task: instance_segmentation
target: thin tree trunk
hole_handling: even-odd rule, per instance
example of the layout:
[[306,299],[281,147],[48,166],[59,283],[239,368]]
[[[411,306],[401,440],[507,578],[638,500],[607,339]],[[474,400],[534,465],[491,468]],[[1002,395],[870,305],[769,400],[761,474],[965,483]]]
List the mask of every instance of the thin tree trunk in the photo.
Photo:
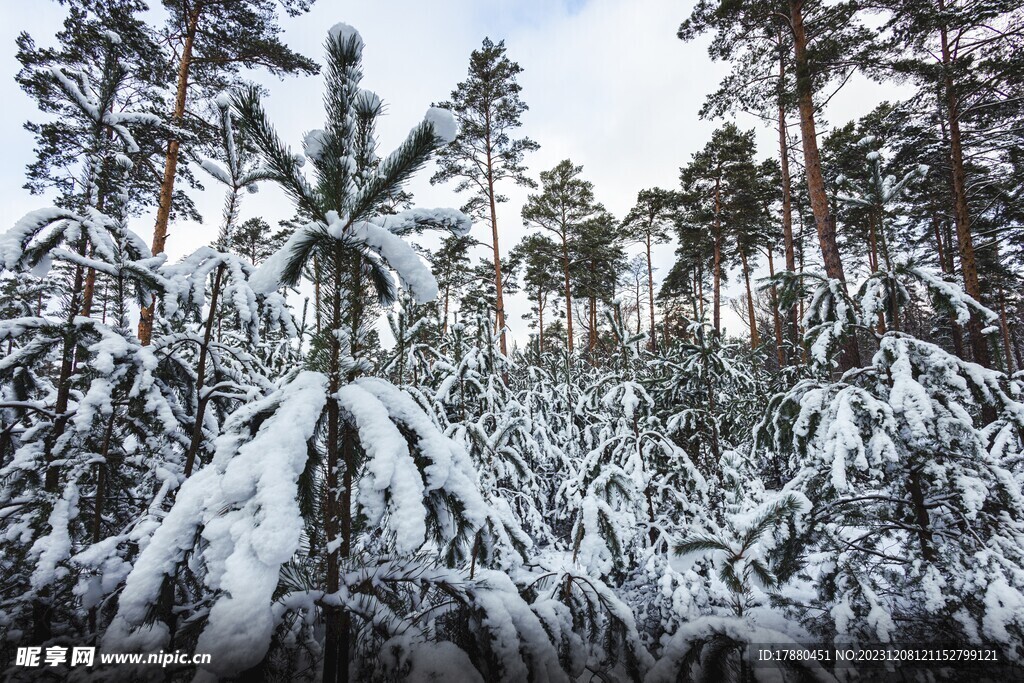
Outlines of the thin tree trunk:
[[[650,233],[648,233],[646,241],[647,275],[648,273],[649,301],[650,331],[651,333],[650,348],[652,352],[657,352],[655,310],[653,280],[652,253],[652,242]],[[637,313],[638,317],[638,325],[640,316],[639,301],[638,303]]]
[[757,326],[751,287],[747,255],[741,248],[740,252],[742,269],[745,282],[751,341],[751,348],[756,349],[760,344],[760,338]]
[[[343,449],[340,420],[340,408],[336,400],[330,398],[327,407],[326,477],[324,493],[324,527],[326,542],[326,593],[335,595],[340,589],[340,573],[339,550],[345,544],[344,529],[345,510],[338,497],[344,493],[339,489],[338,473]],[[329,683],[347,679],[347,648],[343,652],[342,645],[348,642],[347,625],[342,618],[342,609],[334,605],[324,605],[325,639],[323,681]],[[333,257],[334,283],[331,302],[331,332],[330,336],[331,352],[329,372],[329,394],[333,397],[340,387],[340,342],[337,334],[341,327],[341,291],[343,275],[342,254],[336,248]]]
[[486,128],[485,137],[487,182],[489,206],[491,221],[496,293],[496,325],[499,331],[499,336],[500,349],[503,356],[507,356],[503,291],[503,284],[500,257],[498,228],[497,221],[491,146],[490,111],[488,107],[485,124]]
[[907,485],[911,500],[917,525],[917,533],[919,542],[921,546],[922,556],[926,562],[933,562],[936,558],[933,545],[933,538],[925,499],[920,480],[920,472],[913,467],[909,473]]
[[773,320],[776,348],[776,355],[779,369],[786,365],[786,358],[784,350],[784,341],[782,321],[778,308],[778,296],[777,287],[774,283],[775,272],[771,247],[766,249],[770,276],[773,280],[770,290],[770,297],[773,315]]
[[573,335],[573,326],[572,305],[568,247],[567,240],[563,227],[562,239],[563,267],[566,309],[567,323],[567,349],[570,356],[574,350]]
[[[796,272],[795,242],[793,231],[791,178],[784,93],[785,83],[785,62],[782,47],[782,33],[780,28],[778,37],[779,45],[778,119],[780,162],[782,189],[782,219],[786,269],[790,272]],[[798,314],[796,307],[792,307],[788,313],[788,321],[791,339],[791,343],[795,346],[799,344]]]
[[196,385],[197,405],[195,420],[190,445],[185,458],[184,473],[185,478],[190,476],[194,468],[202,437],[203,422],[208,401],[203,395],[205,384],[205,373],[209,347],[211,343],[216,319],[217,307],[225,265],[221,263],[215,272],[210,301],[210,309],[205,326],[203,343],[201,348],[197,365],[197,381]]
[[538,355],[542,355],[544,348],[544,328],[543,321],[544,299],[543,290],[538,289],[538,315],[539,319],[538,326]]
[[[102,515],[105,502],[107,471],[108,464],[106,461],[109,453],[116,416],[116,411],[112,410],[104,431],[104,438],[102,443],[100,455],[103,460],[95,465],[96,481],[96,491],[94,501],[94,511],[92,523],[92,544],[99,543],[102,537]],[[98,630],[98,608],[94,606],[89,609],[88,620],[90,633],[97,634]]]
[[1005,306],[1005,291],[1000,287],[999,299],[1000,311],[1000,324],[1004,349],[1005,359],[1005,369],[1007,374],[1013,374],[1015,371],[1013,364],[1014,359],[1011,346],[1010,335]]
[[[805,172],[812,211],[814,215],[824,267],[828,277],[846,283],[837,241],[835,217],[830,212],[819,152],[814,114],[813,87],[807,50],[807,38],[802,15],[804,0],[789,0],[791,24],[793,33],[797,91],[802,143],[805,161]],[[839,358],[839,371],[844,372],[860,364],[856,336],[852,333]]]
[[[71,416],[68,412],[71,390],[71,378],[76,362],[76,349],[73,327],[74,318],[79,314],[81,302],[80,296],[83,288],[84,270],[79,264],[75,268],[68,310],[67,328],[62,343],[61,362],[57,383],[57,392],[54,406],[55,422],[51,433],[44,445],[44,491],[52,499],[59,494],[59,473],[53,451],[57,442],[62,435]],[[32,601],[33,622],[32,627],[32,643],[41,644],[52,638],[52,607],[50,603],[51,595],[48,587],[43,587]],[[87,244],[84,237],[79,242],[77,252],[84,256],[86,252]]]
[[[940,268],[945,275],[953,276],[952,246],[948,241],[944,244],[940,222],[938,216],[933,216],[932,222]],[[962,330],[955,315],[950,313],[951,335],[955,354],[962,359],[966,358],[964,351]],[[947,232],[947,239],[951,239],[952,235]]]
[[705,314],[705,305],[703,288],[702,266],[698,270],[697,284],[698,292],[699,312],[701,320],[703,321]]
[[720,179],[721,167],[717,170],[720,177],[716,177],[715,194],[714,241],[713,272],[713,327],[716,335],[721,335],[720,320],[720,291],[721,283],[722,240],[721,214]]
[[636,289],[635,304],[637,313],[636,334],[639,335],[642,328],[641,301],[641,294],[639,277],[635,278]]
[[589,298],[588,307],[589,319],[588,342],[588,352],[592,357],[595,350],[597,341],[596,322],[596,297],[592,295]]
[[[450,281],[446,281],[444,292],[443,314],[442,319],[442,325],[441,338],[445,337],[447,333],[450,296]],[[450,273],[449,278],[450,280]]]

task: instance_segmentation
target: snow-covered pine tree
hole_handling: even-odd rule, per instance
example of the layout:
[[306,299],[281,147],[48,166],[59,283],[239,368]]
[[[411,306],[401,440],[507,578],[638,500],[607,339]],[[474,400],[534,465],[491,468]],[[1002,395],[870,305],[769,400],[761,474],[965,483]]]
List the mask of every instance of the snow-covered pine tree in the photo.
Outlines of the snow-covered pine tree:
[[[133,568],[105,642],[144,648],[166,646],[170,633],[150,615],[166,576],[190,552],[190,567],[203,568],[199,599],[180,613],[199,650],[216,653],[211,671],[221,675],[274,666],[268,652],[295,654],[296,642],[311,647],[323,661],[323,679],[339,680],[386,655],[400,667],[414,667],[425,642],[469,639],[465,652],[477,652],[473,666],[511,681],[534,669],[563,681],[552,642],[507,577],[481,570],[470,587],[458,588],[461,573],[436,567],[445,558],[469,557],[473,537],[489,516],[471,460],[461,447],[443,434],[413,397],[383,380],[363,375],[368,367],[362,344],[373,313],[367,294],[388,305],[398,296],[392,270],[418,302],[436,295],[436,282],[401,235],[428,226],[464,233],[470,223],[459,212],[411,210],[387,216],[378,211],[455,127],[448,113],[432,109],[394,154],[377,160],[373,127],[381,100],[360,88],[362,39],[353,28],[340,23],[331,30],[327,43],[326,129],[307,135],[305,149],[316,177],[312,183],[268,123],[255,90],[235,95],[233,104],[265,163],[307,220],[250,281],[261,292],[298,282],[314,255],[319,259],[325,323],[318,342],[325,352],[311,356],[310,369],[282,378],[274,390],[236,410],[225,423],[212,461],[183,483],[172,508]],[[403,624],[418,622],[417,611],[461,593],[458,617],[477,624],[477,629],[409,631]],[[495,631],[523,641],[523,646],[492,645]],[[307,637],[320,613],[327,628],[315,639]],[[460,667],[467,654],[431,666]]]
[[[935,345],[892,330],[877,337],[878,348],[869,365],[832,379],[826,370],[774,398],[756,433],[758,448],[788,455],[785,490],[806,495],[814,504],[782,538],[779,576],[795,583],[814,582],[822,615],[809,620],[816,633],[836,642],[931,642],[939,640],[997,646],[1012,660],[1021,659],[1024,631],[1016,605],[1024,604],[1024,585],[1021,580],[1024,499],[1011,467],[1019,461],[1024,393],[1018,380],[960,359]],[[807,335],[820,366],[828,369],[835,344],[818,343],[821,326],[832,340],[853,324],[872,329],[886,306],[870,282],[855,300],[844,296],[831,280],[821,282],[811,301],[832,301],[828,308],[844,312],[823,323],[808,325]],[[907,290],[906,280],[915,277],[966,319],[971,311],[993,320],[995,315],[947,282],[917,267],[895,268],[896,288]]]
[[681,525],[695,523],[708,509],[708,482],[684,450],[670,438],[656,411],[656,403],[640,379],[641,364],[638,347],[646,335],[629,335],[622,324],[620,302],[615,302],[609,321],[619,341],[614,369],[594,373],[577,402],[575,413],[583,424],[582,457],[576,462],[574,475],[566,480],[560,493],[574,520],[572,543],[573,558],[599,577],[611,576],[621,583],[628,567],[636,564],[647,550],[665,551],[669,539]]
[[255,193],[258,189],[258,182],[272,179],[271,172],[255,163],[252,152],[248,148],[246,140],[237,134],[234,123],[234,115],[231,110],[231,101],[229,93],[225,92],[217,96],[215,102],[218,113],[218,130],[220,143],[219,158],[205,158],[201,164],[202,168],[220,184],[226,188],[221,228],[215,245],[220,251],[229,252],[234,249],[234,235],[241,203],[242,192]]
[[[183,416],[173,392],[159,372],[155,355],[140,346],[129,330],[131,308],[167,285],[157,270],[161,262],[125,224],[133,197],[128,179],[140,150],[134,134],[159,122],[150,114],[122,108],[126,74],[119,55],[119,37],[108,33],[98,80],[84,70],[64,65],[42,66],[35,83],[48,79],[53,93],[60,93],[65,125],[75,130],[67,139],[78,145],[79,175],[57,207],[32,211],[2,236],[0,247],[3,267],[16,281],[28,273],[41,280],[36,308],[2,323],[6,350],[2,374],[5,395],[16,400],[6,407],[2,498],[9,512],[5,521],[4,561],[19,580],[4,586],[5,624],[32,626],[25,639],[39,644],[98,630],[100,601],[121,578],[136,519],[129,500],[149,501],[166,493],[174,460],[175,437]],[[90,317],[97,280],[110,290],[109,310],[100,320]]]

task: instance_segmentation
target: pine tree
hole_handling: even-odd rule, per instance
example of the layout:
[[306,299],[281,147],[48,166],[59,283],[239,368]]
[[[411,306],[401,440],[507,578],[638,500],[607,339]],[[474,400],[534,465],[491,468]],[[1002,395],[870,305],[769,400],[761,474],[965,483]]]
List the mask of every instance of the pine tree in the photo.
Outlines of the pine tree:
[[[717,34],[709,52],[714,59],[728,58],[738,43],[760,35],[764,28],[781,18],[792,39],[794,77],[804,159],[804,171],[824,266],[828,277],[845,283],[845,274],[836,236],[835,220],[830,211],[818,147],[815,99],[831,80],[843,80],[850,64],[867,69],[877,48],[870,32],[858,19],[859,6],[854,2],[825,3],[808,3],[803,0],[790,0],[780,9],[770,2],[750,0],[731,4],[721,13],[715,3],[700,2],[680,31],[680,36],[688,40],[710,30]],[[844,369],[858,365],[860,356],[852,337],[840,364]]]
[[[831,606],[814,625],[814,629],[837,642],[888,642],[935,636],[959,642],[987,643],[1016,652],[1021,645],[1020,623],[1001,607],[1019,595],[1017,546],[1003,542],[1018,535],[1022,517],[1018,484],[1008,472],[1006,454],[1017,451],[1019,440],[1008,436],[1020,410],[1012,380],[1002,374],[959,359],[940,348],[906,334],[891,331],[878,337],[879,349],[866,369],[846,373],[839,379],[807,379],[774,398],[755,436],[760,447],[789,455],[784,490],[805,494],[814,502],[785,542],[783,578],[802,571],[800,557],[808,550],[824,553],[816,579],[821,602]],[[954,287],[922,269],[897,268],[895,290],[907,294],[910,278],[917,278],[964,319],[974,312],[994,321],[996,315]],[[871,326],[887,304],[870,285],[865,285],[856,299],[843,302],[860,325]],[[985,427],[981,408],[987,402],[998,417]],[[832,296],[843,297],[842,289],[831,280]],[[880,564],[902,568],[895,572],[883,571]],[[901,596],[897,602],[883,599],[886,594]],[[964,591],[967,585],[987,588]],[[970,535],[960,534],[969,525]]]
[[485,38],[480,49],[472,51],[467,80],[458,84],[450,99],[439,106],[453,111],[459,124],[460,136],[439,153],[439,169],[431,179],[432,184],[457,179],[456,192],[470,191],[472,196],[463,209],[470,216],[488,221],[491,227],[494,275],[496,297],[495,306],[502,354],[508,354],[505,331],[504,288],[496,206],[508,199],[496,190],[500,182],[511,181],[521,187],[536,187],[536,183],[525,174],[524,155],[539,149],[539,144],[527,137],[513,138],[514,131],[521,126],[521,115],[529,109],[520,97],[521,87],[516,80],[522,69],[519,64],[508,59],[504,42],[493,43],[489,38]]
[[[381,213],[400,185],[422,166],[437,147],[453,139],[456,125],[448,112],[432,108],[396,152],[383,160],[376,158],[375,121],[381,110],[380,98],[360,88],[363,41],[353,28],[340,24],[331,29],[327,43],[326,128],[306,136],[305,149],[316,178],[311,183],[269,123],[254,88],[232,95],[247,137],[256,145],[272,178],[295,200],[300,213],[308,220],[250,281],[259,293],[298,283],[314,254],[323,266],[327,326],[313,340],[321,350],[308,361],[316,370],[287,377],[263,398],[232,414],[223,430],[237,437],[220,442],[212,462],[189,479],[128,582],[108,639],[112,642],[139,642],[147,608],[167,567],[181,561],[181,550],[164,538],[189,538],[204,524],[209,545],[201,555],[207,572],[221,588],[196,647],[221,651],[216,671],[233,673],[260,663],[269,649],[275,621],[269,605],[282,567],[299,548],[299,530],[307,530],[312,565],[324,571],[323,590],[336,595],[343,585],[342,566],[359,549],[355,531],[365,522],[372,528],[388,516],[390,545],[400,553],[413,552],[426,541],[428,517],[459,510],[451,530],[438,529],[440,542],[458,545],[486,516],[468,463],[440,433],[412,398],[383,380],[357,378],[368,369],[364,347],[369,329],[368,289],[385,305],[394,302],[398,292],[391,268],[417,300],[424,302],[436,296],[436,283],[414,252],[398,235],[433,226],[464,233],[470,222],[459,212],[412,210],[390,215]],[[324,680],[346,680],[355,643],[350,610],[324,604]],[[249,501],[220,502],[209,491],[243,472],[255,482]],[[252,524],[244,536],[216,534],[208,515],[245,524],[256,509],[275,508],[266,525]],[[244,557],[273,537],[283,541],[256,573],[237,571],[225,557]],[[238,626],[239,611],[252,615],[247,637],[257,637],[257,646],[233,651],[228,634]],[[421,467],[447,457],[454,473],[426,488]],[[414,461],[400,427],[418,435],[420,461]],[[281,499],[269,482],[286,481],[292,493]],[[317,509],[320,519],[300,518],[300,498],[306,510]],[[276,457],[246,466],[269,449]]]
[[542,355],[545,351],[545,333],[544,314],[550,305],[550,296],[563,291],[562,274],[558,264],[561,254],[559,245],[545,235],[532,234],[527,236],[513,248],[509,258],[514,270],[522,270],[521,277],[524,289],[531,297],[537,317],[538,343],[537,352]]
[[734,256],[737,236],[750,214],[764,211],[756,196],[757,168],[754,159],[753,131],[741,132],[732,124],[727,124],[715,132],[708,143],[680,173],[682,188],[680,196],[681,221],[692,228],[697,228],[705,232],[712,247],[712,327],[720,336],[721,287],[728,261]]
[[650,347],[652,351],[657,351],[656,322],[654,296],[654,285],[652,259],[652,248],[669,239],[668,224],[673,215],[677,199],[673,193],[658,187],[638,192],[636,203],[623,220],[623,227],[629,230],[632,238],[642,243],[644,247],[647,265],[648,293],[648,312],[650,319]]
[[[972,112],[985,108],[998,109],[1007,98],[1005,87],[1019,78],[1020,65],[1014,30],[1005,30],[1019,22],[1014,3],[986,0],[950,3],[943,0],[923,0],[904,4],[886,3],[879,9],[888,13],[889,51],[897,69],[912,76],[927,93],[940,93],[945,152],[952,191],[952,212],[956,229],[960,265],[967,294],[981,302],[983,294],[975,249],[977,209],[973,213],[969,202],[969,165],[970,147],[983,148],[1004,129],[981,113],[982,124],[972,144]],[[989,365],[989,350],[980,321],[972,319],[968,325],[973,356],[982,365]]]
[[541,193],[529,196],[522,210],[523,222],[549,231],[554,234],[561,249],[564,299],[566,308],[567,340],[568,353],[573,354],[574,340],[571,275],[575,264],[575,246],[584,223],[603,211],[603,207],[595,202],[592,183],[579,177],[582,172],[582,166],[576,166],[569,160],[564,160],[549,171],[541,173]]
[[444,238],[439,247],[431,252],[429,257],[433,274],[438,283],[441,299],[441,337],[448,333],[450,315],[452,311],[451,302],[461,300],[464,288],[470,284],[468,251],[474,242],[472,237],[451,235]]

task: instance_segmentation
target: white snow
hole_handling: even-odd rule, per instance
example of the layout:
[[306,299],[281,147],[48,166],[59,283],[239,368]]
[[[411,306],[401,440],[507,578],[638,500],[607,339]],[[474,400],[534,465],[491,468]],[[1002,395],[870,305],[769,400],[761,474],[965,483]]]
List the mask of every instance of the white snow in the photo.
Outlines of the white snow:
[[424,117],[424,121],[432,126],[435,135],[443,145],[453,142],[457,135],[458,126],[451,111],[447,109],[435,107],[431,107],[427,111]]

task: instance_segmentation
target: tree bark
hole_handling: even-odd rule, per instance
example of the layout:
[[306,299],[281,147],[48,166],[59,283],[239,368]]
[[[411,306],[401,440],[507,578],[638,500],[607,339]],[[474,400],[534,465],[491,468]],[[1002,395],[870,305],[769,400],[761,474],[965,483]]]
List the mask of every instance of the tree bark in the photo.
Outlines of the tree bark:
[[721,283],[722,235],[721,220],[720,215],[721,211],[720,180],[721,169],[719,166],[715,187],[714,245],[713,268],[713,327],[716,335],[720,336],[721,332],[720,325],[720,291]]
[[485,138],[486,152],[486,161],[488,196],[491,221],[496,293],[496,325],[498,329],[500,350],[503,356],[507,356],[507,351],[505,329],[505,318],[503,294],[503,284],[500,257],[493,170],[493,164],[491,148],[490,111],[488,107],[485,124],[486,128]]
[[[947,275],[953,275],[953,264],[951,258],[952,245],[944,242],[938,216],[933,216],[932,221],[937,251],[938,259],[942,272]],[[964,351],[962,330],[954,314],[950,314],[951,335],[955,354],[962,359],[966,358]]]
[[[772,282],[770,292],[776,348],[776,355],[779,368],[785,367],[786,361],[786,355],[784,351],[784,338],[782,322],[778,307],[778,299],[777,286]],[[770,277],[774,278],[775,272],[772,253],[772,248],[766,249]]]
[[538,326],[538,355],[542,355],[544,348],[544,330],[543,321],[544,299],[543,291],[538,289],[538,319],[539,317]]
[[[845,276],[837,242],[835,217],[831,213],[822,171],[820,153],[818,148],[813,97],[813,86],[807,48],[807,37],[802,14],[804,0],[789,0],[791,25],[793,33],[797,91],[802,143],[805,161],[805,172],[812,211],[814,215],[825,270],[828,277],[845,283]],[[843,372],[860,365],[856,336],[851,334],[839,357],[839,371]]]
[[[153,255],[163,253],[165,248],[180,146],[180,140],[173,136],[168,143],[164,173],[160,191],[158,208],[151,250]],[[172,124],[176,126],[180,124],[184,116],[193,48],[201,9],[197,5],[189,15],[178,73],[175,106],[172,116]],[[155,296],[149,306],[143,307],[140,314],[139,333],[140,342],[145,346],[151,343]]]
[[[778,126],[779,134],[780,164],[782,187],[782,219],[786,269],[790,272],[796,273],[795,243],[793,230],[792,209],[792,192],[786,116],[784,94],[785,78],[785,65],[782,47],[782,35],[781,28],[778,36],[779,44]],[[788,322],[790,333],[790,340],[794,347],[799,344],[798,313],[795,305],[788,313]]]
[[[652,240],[649,232],[646,239],[647,276],[648,274],[649,300],[650,332],[651,336],[650,343],[650,348],[652,352],[657,352],[655,310],[653,280],[652,253]],[[637,313],[639,324],[640,310],[638,305]]]
[[[588,352],[592,357],[596,347],[597,339],[596,302],[596,296],[590,295],[588,303],[589,322],[588,337]],[[590,361],[593,362],[593,357]]]
[[1005,361],[1005,371],[1009,376],[1015,372],[1013,361],[1014,361],[1005,306],[1005,291],[1000,287],[1000,297],[999,301],[1000,307],[1000,324],[1004,349]]
[[[444,292],[443,314],[442,319],[442,325],[441,338],[445,337],[447,333],[450,296],[450,281],[446,281]],[[450,280],[450,274],[448,276]]]
[[209,347],[212,341],[212,337],[217,314],[217,307],[225,265],[221,263],[215,272],[210,301],[210,309],[205,326],[203,344],[201,348],[197,365],[197,381],[196,385],[197,399],[197,406],[193,431],[189,448],[186,455],[184,469],[184,477],[189,477],[193,470],[202,439],[202,428],[208,399],[202,395],[205,385],[205,372]]
[[748,263],[746,254],[742,249],[740,250],[742,270],[745,282],[751,341],[751,348],[756,349],[760,344],[760,337],[757,327],[754,304],[753,302]]
[[[942,65],[944,77],[943,83],[946,97],[946,112],[949,137],[954,217],[958,241],[962,275],[967,294],[981,303],[982,296],[971,232],[959,117],[959,105],[952,73],[952,60],[947,27],[943,24],[939,27]],[[990,364],[987,341],[982,333],[981,321],[973,313],[967,325],[975,362],[988,368]],[[946,7],[945,0],[938,0],[939,12],[945,12]]]
[[569,257],[567,241],[567,237],[565,233],[565,226],[561,235],[563,258],[563,268],[567,323],[567,350],[571,356],[574,348],[573,339],[573,327],[572,306]]

